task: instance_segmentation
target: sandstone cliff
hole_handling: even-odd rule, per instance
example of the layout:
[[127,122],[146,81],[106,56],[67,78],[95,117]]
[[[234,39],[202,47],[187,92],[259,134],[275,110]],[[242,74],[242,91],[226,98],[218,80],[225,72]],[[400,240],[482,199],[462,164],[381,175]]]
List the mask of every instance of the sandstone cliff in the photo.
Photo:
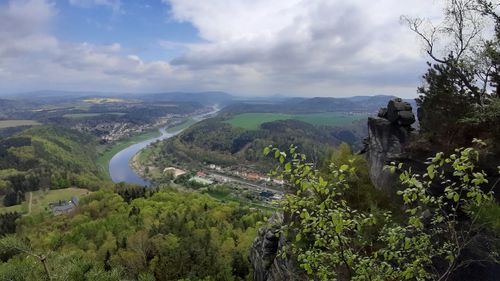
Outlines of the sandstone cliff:
[[269,221],[269,227],[260,229],[257,238],[255,239],[251,250],[249,259],[254,269],[254,281],[265,281],[306,280],[296,266],[294,266],[292,261],[283,259],[278,256],[279,250],[286,242],[284,237],[278,235],[279,226],[283,223],[283,215],[280,213],[275,213]]
[[[411,126],[415,121],[410,103],[403,102],[400,98],[389,101],[388,107],[380,110],[378,117],[368,118],[368,125],[369,133],[365,149],[367,153],[367,157],[372,181],[378,190],[389,192],[395,192],[392,188],[397,181],[397,177],[384,170],[384,166],[391,162],[400,160],[403,156],[404,147],[412,131]],[[283,259],[278,256],[279,251],[286,242],[286,238],[277,236],[278,230],[284,219],[283,214],[277,213],[269,220],[269,226],[265,228],[260,229],[257,237],[254,241],[249,258],[254,270],[254,281],[298,281],[307,280],[302,271],[294,264],[292,259]]]
[[397,176],[387,171],[383,167],[392,162],[400,162],[406,160],[404,149],[409,140],[413,130],[411,126],[415,121],[411,105],[398,99],[390,100],[387,108],[382,108],[377,117],[368,117],[368,136],[365,149],[369,168],[369,173],[374,186],[378,189],[386,192],[393,193],[397,182]]
[[[390,101],[387,108],[382,108],[377,117],[369,117],[368,122],[368,137],[365,142],[365,149],[370,177],[375,187],[382,192],[394,195],[398,187],[398,176],[384,170],[384,166],[391,162],[404,163],[405,167],[412,167],[413,172],[421,172],[425,170],[424,161],[432,151],[431,147],[417,157],[408,153],[410,143],[416,138],[416,134],[411,126],[415,121],[411,106],[400,99],[395,99]],[[308,280],[294,263],[292,259],[283,259],[278,256],[279,251],[286,243],[286,238],[277,236],[280,226],[286,218],[284,219],[282,214],[277,213],[270,219],[268,227],[260,229],[257,237],[254,241],[250,255],[250,261],[254,269],[254,281],[284,281],[293,280],[297,281]],[[475,261],[456,271],[450,279],[455,281],[478,280],[488,281],[499,280],[500,272],[500,264],[485,259],[491,250],[496,236],[488,233],[478,233],[468,247],[464,251],[460,259]],[[495,163],[498,163],[498,159],[485,159],[485,170],[496,168]]]

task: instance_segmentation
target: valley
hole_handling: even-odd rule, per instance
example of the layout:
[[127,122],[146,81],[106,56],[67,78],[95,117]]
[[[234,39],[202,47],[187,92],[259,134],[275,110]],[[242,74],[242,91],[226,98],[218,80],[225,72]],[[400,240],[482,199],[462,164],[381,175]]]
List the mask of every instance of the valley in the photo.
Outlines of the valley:
[[0,1],[0,281],[498,281],[500,277],[500,0],[375,1],[305,0],[283,1],[214,0],[123,1],[119,0],[5,0]]
[[[26,236],[35,249],[56,251],[49,259],[51,270],[62,276],[69,271],[56,266],[64,256],[59,253],[77,248],[84,249],[83,254],[74,256],[97,270],[102,266],[123,268],[121,275],[135,280],[147,276],[162,280],[179,279],[190,275],[196,281],[205,276],[227,275],[214,280],[248,280],[266,270],[273,271],[274,267],[263,269],[260,261],[272,263],[271,257],[259,257],[261,246],[275,243],[269,232],[281,210],[303,205],[310,209],[321,208],[315,197],[296,204],[293,193],[297,180],[320,190],[320,186],[331,184],[333,190],[341,190],[343,202],[362,212],[368,212],[381,222],[384,211],[399,213],[403,203],[377,188],[387,188],[385,171],[371,171],[381,165],[383,157],[404,157],[384,153],[384,147],[375,147],[399,136],[392,129],[413,131],[389,120],[373,107],[393,100],[385,97],[370,97],[373,106],[344,111],[346,100],[324,99],[319,103],[306,99],[277,101],[274,108],[247,110],[255,101],[219,100],[220,104],[196,104],[195,100],[169,100],[168,104],[180,103],[191,106],[181,109],[167,105],[152,115],[165,97],[130,100],[103,97],[74,99],[77,104],[83,101],[100,105],[101,114],[91,105],[77,113],[68,113],[68,101],[60,108],[46,104],[50,112],[38,113],[33,122],[5,120],[11,125],[0,130],[0,232]],[[497,218],[490,216],[497,211],[498,205],[489,205],[478,220],[494,229],[498,227]],[[11,110],[9,118],[22,118],[26,114],[24,105],[18,112]],[[310,105],[307,110],[296,110],[296,102]],[[426,153],[409,145],[407,153]],[[13,273],[0,265],[0,272],[6,276]],[[274,256],[276,265],[286,262]],[[368,148],[369,156],[359,155]],[[37,271],[36,267],[25,267]]]

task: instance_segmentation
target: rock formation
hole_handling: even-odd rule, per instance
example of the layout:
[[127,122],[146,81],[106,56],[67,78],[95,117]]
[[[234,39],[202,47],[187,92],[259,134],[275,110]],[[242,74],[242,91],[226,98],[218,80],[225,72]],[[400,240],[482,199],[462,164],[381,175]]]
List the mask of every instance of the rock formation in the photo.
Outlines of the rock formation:
[[[398,177],[383,168],[391,162],[404,163],[406,167],[411,166],[414,172],[425,171],[424,161],[427,156],[420,160],[408,155],[407,148],[414,132],[411,126],[416,120],[410,104],[397,98],[389,101],[387,108],[380,109],[378,116],[368,118],[368,137],[365,141],[365,147],[363,151],[367,153],[367,157],[370,176],[375,187],[382,192],[395,195],[395,190],[398,186]],[[257,237],[254,241],[249,258],[254,270],[254,281],[304,281],[308,279],[294,263],[292,259],[283,259],[277,254],[287,242],[283,236],[277,236],[280,225],[286,220],[281,213],[275,213],[269,221],[269,227],[260,229]],[[500,275],[500,264],[487,259],[492,250],[496,235],[478,233],[474,238],[471,244],[463,250],[459,260],[474,261],[464,267],[460,268],[449,279],[455,281],[476,280],[489,281],[497,280]]]
[[410,104],[398,98],[389,101],[387,108],[382,108],[377,117],[372,117],[368,118],[368,131],[369,135],[365,143],[370,176],[375,187],[380,190],[390,191],[397,181],[397,177],[384,169],[384,167],[391,162],[401,160],[404,156],[404,147],[408,140],[412,131],[411,125],[416,121]]
[[[412,130],[411,126],[415,121],[415,117],[412,112],[412,108],[410,104],[399,99],[393,99],[389,103],[387,108],[382,108],[379,113],[378,117],[368,119],[369,135],[366,145],[367,156],[370,169],[370,175],[375,186],[381,190],[387,190],[391,185],[397,181],[397,177],[382,169],[383,167],[391,161],[397,161],[403,152],[403,148]],[[269,221],[269,226],[264,228],[260,229],[257,237],[254,241],[251,250],[249,258],[254,270],[254,281],[298,281],[307,280],[302,271],[290,260],[283,259],[278,256],[279,251],[286,242],[286,238],[277,236],[278,230],[284,219],[282,213],[275,213]]]
[[283,217],[282,213],[275,213],[269,221],[269,227],[265,227],[260,229],[257,237],[254,241],[251,250],[249,258],[254,270],[254,281],[292,281],[307,280],[296,267],[291,260],[287,260],[283,259],[278,256],[279,251],[286,242],[284,237],[277,235],[279,228],[283,222]]

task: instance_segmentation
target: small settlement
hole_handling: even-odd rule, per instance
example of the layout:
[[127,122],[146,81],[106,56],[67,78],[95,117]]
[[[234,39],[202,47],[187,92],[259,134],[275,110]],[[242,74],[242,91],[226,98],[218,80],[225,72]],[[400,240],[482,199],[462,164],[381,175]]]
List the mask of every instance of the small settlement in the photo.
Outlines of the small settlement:
[[[259,198],[260,201],[269,202],[281,199],[283,195],[283,189],[284,181],[279,179],[271,178],[270,176],[252,171],[236,170],[229,170],[213,164],[208,164],[205,168],[194,173],[192,175],[189,180],[203,186],[209,186],[213,184],[225,184],[230,186],[235,189],[248,193],[252,193],[254,197]],[[164,174],[169,173],[175,179],[183,175],[189,174],[191,172],[175,167],[168,167],[163,170]]]

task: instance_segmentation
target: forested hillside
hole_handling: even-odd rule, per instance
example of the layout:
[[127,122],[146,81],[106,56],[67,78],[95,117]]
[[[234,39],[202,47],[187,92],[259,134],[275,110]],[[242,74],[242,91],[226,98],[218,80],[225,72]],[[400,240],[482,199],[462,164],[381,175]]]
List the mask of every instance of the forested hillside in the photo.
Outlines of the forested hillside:
[[178,136],[168,140],[154,144],[152,148],[148,148],[145,154],[149,157],[146,161],[158,167],[162,168],[172,165],[178,165],[192,167],[203,165],[203,163],[227,166],[236,165],[250,165],[261,171],[266,172],[271,168],[270,163],[262,154],[263,148],[271,144],[281,147],[288,147],[291,143],[295,144],[313,158],[318,160],[323,158],[335,146],[341,142],[326,131],[307,123],[295,120],[280,120],[272,122],[264,123],[256,130],[247,130],[225,123],[223,118],[212,118],[195,125],[183,132]]
[[101,181],[95,161],[96,154],[95,149],[96,143],[93,137],[70,130],[53,126],[42,126],[29,129],[0,141],[0,195],[3,199],[3,205],[8,206],[18,204],[23,201],[26,192],[41,189],[56,189],[74,186],[97,189]]
[[[221,204],[205,195],[167,190],[156,192],[149,190],[145,193],[132,187],[118,186],[114,193],[110,191],[99,191],[83,198],[78,209],[71,216],[47,217],[25,217],[18,221],[18,238],[8,237],[0,241],[0,248],[5,253],[0,257],[4,262],[0,264],[0,280],[93,280],[252,280],[250,263],[247,258],[250,246],[257,232],[256,223],[264,219],[264,214],[235,204]],[[137,194],[133,197],[127,196],[122,197],[118,194]],[[39,259],[40,256],[46,256],[44,260]],[[46,272],[43,265],[47,266]]]
[[[332,112],[368,112],[373,113],[386,104],[386,102],[395,96],[380,95],[376,96],[359,96],[344,98],[321,97],[305,98],[291,98],[268,102],[251,102],[251,101],[235,103],[226,107],[223,111],[223,113],[233,113],[231,114],[250,112],[273,113],[283,113],[294,114]],[[414,103],[413,99],[408,101]]]

